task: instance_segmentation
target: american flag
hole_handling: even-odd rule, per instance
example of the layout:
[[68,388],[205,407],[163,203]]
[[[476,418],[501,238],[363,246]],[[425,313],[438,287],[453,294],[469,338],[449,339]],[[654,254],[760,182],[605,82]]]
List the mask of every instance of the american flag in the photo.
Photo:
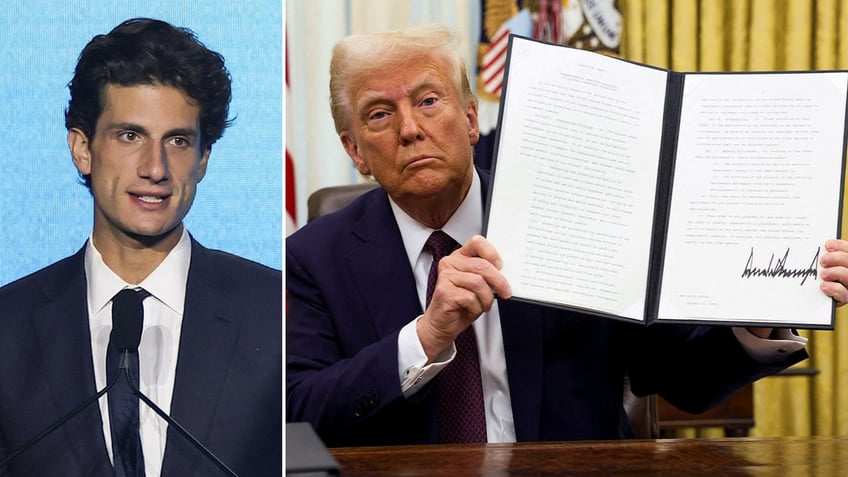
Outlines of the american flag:
[[513,33],[524,36],[531,36],[533,29],[533,24],[529,10],[523,9],[499,28],[490,40],[489,49],[483,57],[481,75],[484,90],[488,93],[498,96],[502,88],[509,34]]
[[503,72],[505,63],[508,38],[510,31],[505,25],[498,30],[490,43],[488,52],[484,55],[482,75],[484,90],[490,94],[499,95],[502,87],[503,79]]
[[[296,204],[295,183],[294,164],[293,159],[288,146],[289,142],[287,138],[286,142],[285,165],[285,204],[286,212],[285,235],[287,236],[295,231],[297,227],[296,214]],[[285,71],[286,89],[286,105],[290,105],[290,91],[289,72],[287,48],[288,43],[286,40],[286,67]],[[286,137],[290,138],[290,116],[291,106],[286,106]]]

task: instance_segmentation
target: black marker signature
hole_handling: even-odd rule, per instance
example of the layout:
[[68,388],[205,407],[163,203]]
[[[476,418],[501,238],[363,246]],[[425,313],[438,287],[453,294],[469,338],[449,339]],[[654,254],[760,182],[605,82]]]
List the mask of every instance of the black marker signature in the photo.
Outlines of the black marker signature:
[[763,277],[772,278],[791,278],[802,277],[800,285],[803,285],[809,277],[817,277],[818,258],[820,253],[820,248],[818,248],[810,265],[806,268],[797,268],[799,269],[786,268],[786,264],[790,253],[790,248],[787,248],[785,254],[775,262],[775,256],[773,253],[766,268],[753,267],[754,255],[754,248],[752,247],[743,272],[741,278]]

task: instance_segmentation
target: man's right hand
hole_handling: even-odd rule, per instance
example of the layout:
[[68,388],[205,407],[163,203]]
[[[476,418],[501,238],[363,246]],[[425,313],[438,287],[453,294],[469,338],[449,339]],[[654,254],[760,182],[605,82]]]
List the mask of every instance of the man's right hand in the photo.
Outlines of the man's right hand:
[[495,296],[506,299],[511,297],[511,287],[500,271],[502,260],[492,244],[477,234],[457,250],[440,261],[438,271],[438,278],[430,304],[424,314],[417,322],[417,333],[428,359],[428,363],[432,361],[451,345],[456,337],[476,320],[482,313],[491,309]]

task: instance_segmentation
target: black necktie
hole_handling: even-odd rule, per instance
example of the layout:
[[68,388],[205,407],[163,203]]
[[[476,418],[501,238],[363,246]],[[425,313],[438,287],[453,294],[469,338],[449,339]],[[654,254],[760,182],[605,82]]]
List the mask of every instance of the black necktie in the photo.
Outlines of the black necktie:
[[150,294],[144,290],[122,289],[112,300],[112,310],[113,330],[107,350],[107,374],[108,384],[112,386],[108,392],[108,399],[115,477],[144,477],[144,466],[139,427],[139,400],[130,387],[127,377],[132,380],[134,389],[138,390],[139,378],[138,341],[127,349],[126,372],[121,369],[121,356],[125,350],[116,349],[115,340],[115,326],[136,326],[139,338],[141,331],[140,327],[143,320],[143,300]]

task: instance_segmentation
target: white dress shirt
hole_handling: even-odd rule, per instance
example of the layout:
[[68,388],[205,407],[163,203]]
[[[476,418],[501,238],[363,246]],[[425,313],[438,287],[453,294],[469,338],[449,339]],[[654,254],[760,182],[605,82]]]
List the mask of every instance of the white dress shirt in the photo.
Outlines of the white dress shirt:
[[[116,275],[105,263],[90,237],[85,252],[85,271],[87,279],[87,296],[95,379],[97,390],[103,389],[107,385],[106,364],[106,352],[112,327],[111,312],[111,298],[123,288],[143,288],[152,295],[143,301],[144,315],[142,336],[139,348],[139,390],[165,412],[169,413],[173,391],[191,250],[191,244],[188,233],[184,228],[181,239],[158,267],[139,284],[129,284]],[[140,433],[146,476],[160,476],[167,433],[167,423],[145,404],[140,402]],[[111,436],[107,396],[100,397],[99,403],[108,453],[112,460]]]
[[[515,431],[507,373],[499,311],[496,300],[489,312],[482,314],[473,324],[479,350],[488,442],[515,442]],[[416,323],[420,316],[401,329],[398,340],[398,363],[402,393],[407,397],[413,395],[437,375],[455,356],[457,349],[453,346],[426,367],[427,358],[416,332]],[[427,283],[432,256],[423,246],[434,229],[424,226],[408,215],[390,198],[391,207],[399,227],[406,252],[413,271],[420,301],[424,310]],[[734,333],[742,346],[752,358],[762,362],[778,361],[805,346],[807,339],[794,335],[787,329],[776,330],[776,339],[766,340],[758,338],[743,328],[734,328]],[[483,209],[480,181],[475,169],[472,184],[467,195],[455,213],[441,229],[461,244],[482,231]]]

